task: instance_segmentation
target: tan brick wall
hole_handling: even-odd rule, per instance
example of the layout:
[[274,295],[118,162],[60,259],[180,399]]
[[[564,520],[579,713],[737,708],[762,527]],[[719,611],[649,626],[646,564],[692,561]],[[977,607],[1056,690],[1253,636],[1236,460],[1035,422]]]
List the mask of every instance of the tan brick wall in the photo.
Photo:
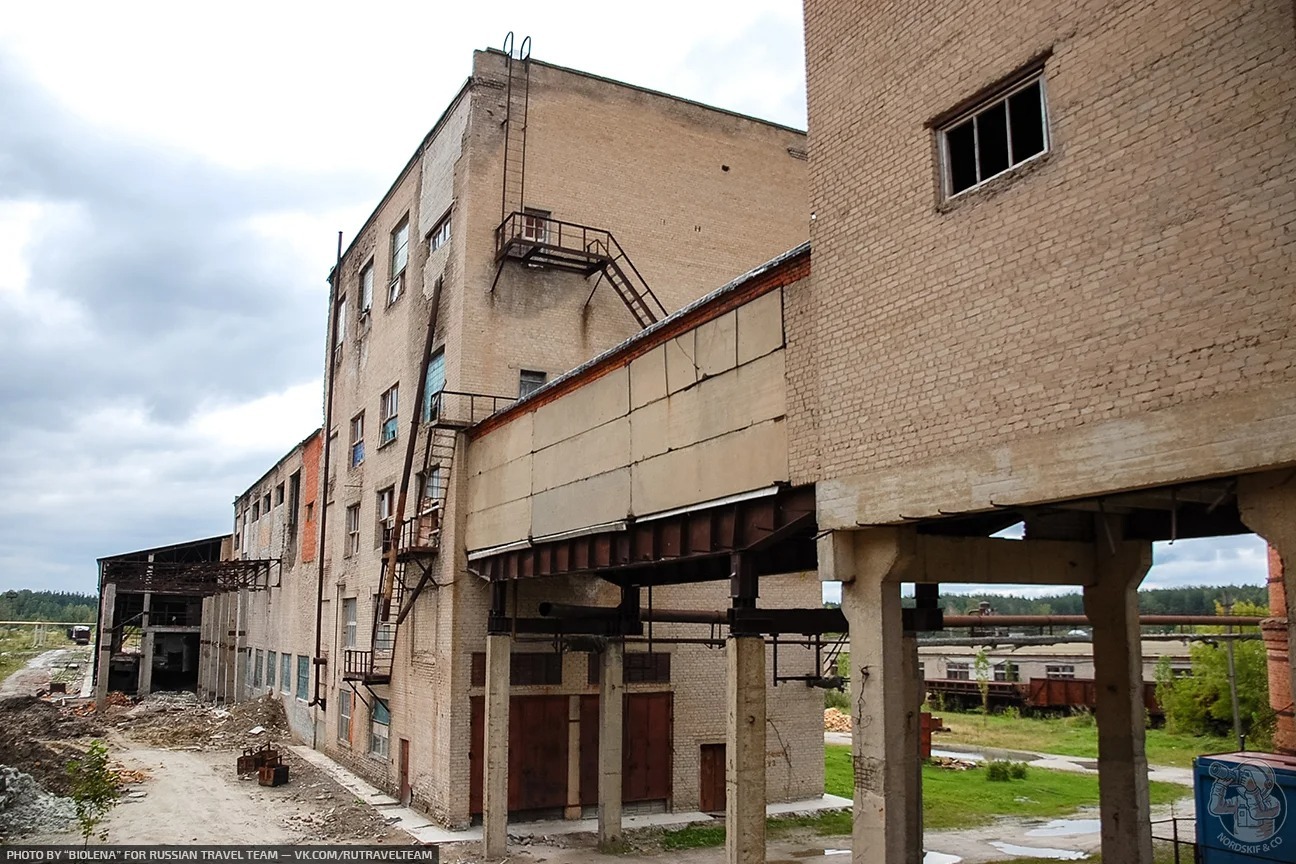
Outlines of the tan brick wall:
[[[1290,261],[1296,212],[1292,125],[1285,120],[1296,86],[1292,5],[1285,0],[1059,4],[1037,0],[948,5],[924,3],[869,7],[840,0],[806,0],[815,290],[789,299],[788,324],[793,479],[861,478],[842,493],[841,520],[888,521],[950,509],[1104,491],[1296,460],[1296,436],[1290,435],[1296,346]],[[1030,165],[946,204],[940,201],[932,119],[1050,50],[1045,66],[1051,152]],[[1087,459],[1083,477],[1012,482],[1029,461]],[[912,477],[922,481],[924,494],[890,495]],[[991,474],[1009,488],[988,488]],[[1167,422],[1144,420],[1165,411]]]

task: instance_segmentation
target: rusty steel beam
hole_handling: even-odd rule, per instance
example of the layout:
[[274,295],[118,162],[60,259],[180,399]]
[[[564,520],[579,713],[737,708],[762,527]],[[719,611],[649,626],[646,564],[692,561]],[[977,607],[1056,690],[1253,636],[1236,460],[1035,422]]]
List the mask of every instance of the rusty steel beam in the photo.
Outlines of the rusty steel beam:
[[248,560],[173,562],[159,562],[106,560],[102,562],[101,583],[116,583],[118,592],[141,592],[198,595],[209,595],[242,589],[268,588],[271,567],[279,563],[279,559],[253,559]]
[[730,578],[732,553],[751,549],[752,565],[758,575],[812,570],[817,566],[815,543],[815,507],[813,486],[781,488],[775,494],[629,523],[624,529],[534,543],[524,548],[508,550],[473,562],[476,570],[490,580],[510,580],[576,573],[596,573],[624,584],[673,584]]

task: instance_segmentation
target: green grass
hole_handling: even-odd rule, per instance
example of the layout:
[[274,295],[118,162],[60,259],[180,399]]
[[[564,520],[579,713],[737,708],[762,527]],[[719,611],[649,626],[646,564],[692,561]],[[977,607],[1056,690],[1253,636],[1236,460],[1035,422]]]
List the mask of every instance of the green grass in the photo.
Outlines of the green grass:
[[678,850],[722,846],[725,842],[725,828],[721,825],[689,825],[682,829],[666,831],[662,839],[662,849],[667,850]]
[[[998,816],[1042,818],[1054,818],[1068,815],[1083,807],[1097,805],[1099,800],[1097,775],[1030,768],[1026,780],[1003,782],[988,782],[984,770],[952,771],[928,765],[923,768],[924,828],[934,830],[972,827],[990,823]],[[850,798],[853,791],[850,748],[843,745],[825,746],[825,792]],[[1188,787],[1156,782],[1150,784],[1151,801],[1155,804],[1168,803],[1190,795]]]
[[[1097,729],[1092,715],[1085,714],[1067,717],[1046,718],[944,711],[936,711],[950,731],[937,733],[933,742],[936,747],[949,743],[1092,758],[1097,758]],[[1226,752],[1236,748],[1228,739],[1209,736],[1200,737],[1170,734],[1163,729],[1148,729],[1146,737],[1147,757],[1150,764],[1186,768],[1191,767],[1193,757],[1205,753]]]
[[62,631],[50,631],[46,638],[46,647],[34,650],[31,647],[31,627],[24,626],[0,629],[0,654],[5,655],[0,657],[0,682],[12,673],[25,665],[29,659],[52,647],[62,647]]

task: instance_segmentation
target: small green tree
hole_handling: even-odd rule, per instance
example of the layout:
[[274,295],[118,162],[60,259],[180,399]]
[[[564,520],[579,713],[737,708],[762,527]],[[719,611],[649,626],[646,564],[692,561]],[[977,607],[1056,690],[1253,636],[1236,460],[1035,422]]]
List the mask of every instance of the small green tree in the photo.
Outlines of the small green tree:
[[[87,752],[79,759],[71,760],[66,767],[71,781],[71,794],[84,845],[88,845],[88,841],[117,803],[118,793],[115,774],[108,766],[108,749],[102,741],[94,741]],[[98,836],[101,841],[107,839],[107,829],[102,829]]]
[[989,697],[991,674],[990,662],[984,647],[977,652],[974,661],[974,674],[981,697],[983,715],[988,716]]

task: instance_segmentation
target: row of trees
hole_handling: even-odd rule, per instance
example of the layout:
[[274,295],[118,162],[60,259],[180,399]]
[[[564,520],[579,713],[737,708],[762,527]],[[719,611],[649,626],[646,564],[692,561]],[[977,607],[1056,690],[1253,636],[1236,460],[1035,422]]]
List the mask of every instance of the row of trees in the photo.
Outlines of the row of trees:
[[[1164,614],[1209,615],[1216,614],[1216,603],[1222,597],[1228,596],[1238,602],[1238,609],[1244,603],[1261,606],[1267,603],[1267,589],[1262,586],[1206,586],[1139,590],[1139,611],[1144,614]],[[988,602],[996,613],[1019,615],[1085,615],[1081,593],[1071,593],[1031,598],[1005,594],[946,595],[942,599],[946,614],[963,614],[974,613],[982,601]],[[1235,607],[1235,614],[1250,614],[1239,612]]]
[[68,592],[35,591],[24,589],[0,592],[0,620],[30,621],[93,622],[97,614],[98,599],[95,595]]

